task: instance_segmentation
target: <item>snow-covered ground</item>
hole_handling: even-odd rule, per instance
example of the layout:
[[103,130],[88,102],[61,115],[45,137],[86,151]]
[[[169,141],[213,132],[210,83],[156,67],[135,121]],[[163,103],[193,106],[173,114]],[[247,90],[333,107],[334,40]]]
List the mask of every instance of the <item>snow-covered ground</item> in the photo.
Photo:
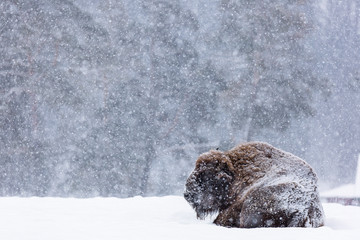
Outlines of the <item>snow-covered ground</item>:
[[80,199],[64,198],[0,198],[0,238],[5,240],[18,239],[54,240],[59,239],[63,240],[80,239],[89,240],[94,239],[101,240],[114,239],[118,240],[143,239],[169,240],[178,239],[190,240],[215,239],[249,239],[253,240],[286,239],[317,239],[334,239],[338,240],[359,239],[360,235],[360,207],[344,206],[337,204],[323,204],[326,215],[326,226],[315,229],[308,228],[256,229],[240,229],[219,227],[211,223],[211,218],[204,221],[196,219],[194,212],[183,198],[178,196],[170,196],[166,197],[156,197],[146,198],[138,197],[125,199],[107,198]]
[[334,189],[329,190],[325,192],[322,192],[321,195],[323,197],[336,197],[353,198],[360,197],[360,193],[359,193],[358,189],[360,186],[358,186],[355,184],[345,184],[347,185],[343,185]]

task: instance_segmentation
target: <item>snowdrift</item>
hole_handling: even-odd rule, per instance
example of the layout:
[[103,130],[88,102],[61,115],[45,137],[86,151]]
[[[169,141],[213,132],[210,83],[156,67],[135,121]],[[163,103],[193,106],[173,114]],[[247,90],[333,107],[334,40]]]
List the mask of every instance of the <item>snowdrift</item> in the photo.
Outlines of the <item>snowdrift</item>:
[[0,239],[8,240],[15,239],[47,239],[57,240],[84,239],[88,240],[95,239],[105,240],[110,239],[122,240],[133,239],[172,239],[200,240],[205,239],[249,239],[253,240],[260,239],[277,239],[318,239],[358,239],[360,235],[360,207],[344,206],[337,204],[323,204],[326,216],[325,226],[318,228],[272,228],[250,229],[226,228],[217,226],[212,223],[210,218],[203,221],[196,219],[196,214],[182,197],[176,196],[152,197],[146,198],[138,197],[125,199],[107,198],[80,199],[64,198],[0,198]]

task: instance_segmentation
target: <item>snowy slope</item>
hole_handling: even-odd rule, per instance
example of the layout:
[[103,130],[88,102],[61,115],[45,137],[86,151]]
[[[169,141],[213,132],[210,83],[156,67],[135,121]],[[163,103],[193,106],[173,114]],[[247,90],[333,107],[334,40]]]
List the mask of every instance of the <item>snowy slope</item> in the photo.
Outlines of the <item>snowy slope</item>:
[[357,192],[357,186],[354,184],[346,184],[348,185],[343,185],[334,189],[329,190],[325,192],[322,192],[321,195],[323,197],[336,197],[353,198],[360,197],[360,194],[358,193]]
[[51,240],[60,239],[64,240],[77,239],[99,239],[103,240],[108,239],[124,240],[131,239],[164,239],[168,240],[177,239],[195,240],[206,239],[249,239],[253,240],[262,239],[318,239],[360,239],[360,207],[346,206],[335,204],[324,204],[324,208],[327,218],[325,227],[314,229],[291,228],[275,229],[231,229],[217,226],[211,223],[210,219],[203,221],[197,220],[194,212],[182,197],[174,196],[160,197],[144,198],[138,197],[126,199],[106,198],[83,199],[41,198],[0,198],[0,239],[10,240],[15,239],[42,239]]

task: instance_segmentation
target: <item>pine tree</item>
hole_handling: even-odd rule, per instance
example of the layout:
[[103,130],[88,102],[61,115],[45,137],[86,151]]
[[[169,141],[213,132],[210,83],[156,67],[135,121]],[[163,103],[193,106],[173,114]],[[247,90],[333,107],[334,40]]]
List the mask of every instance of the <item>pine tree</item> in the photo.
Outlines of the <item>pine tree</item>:
[[[0,137],[2,144],[0,151],[6,167],[2,168],[4,182],[12,182],[11,187],[3,191],[4,194],[44,195],[56,188],[57,171],[59,166],[69,164],[69,149],[76,149],[74,144],[80,140],[85,133],[84,112],[79,106],[84,99],[88,90],[84,73],[84,69],[106,64],[105,60],[111,55],[106,48],[106,32],[92,21],[90,17],[75,6],[72,1],[12,1],[6,0],[0,2],[1,18],[0,51],[2,55],[0,62],[0,116]],[[19,179],[16,182],[8,179]]]
[[288,128],[293,118],[304,116],[313,116],[315,112],[312,106],[312,99],[315,91],[321,88],[325,83],[323,79],[319,79],[314,73],[312,66],[313,59],[308,51],[305,40],[312,30],[312,21],[311,12],[313,1],[295,1],[291,0],[283,1],[253,1],[245,0],[239,1],[225,0],[221,3],[222,17],[222,25],[219,34],[219,42],[227,47],[223,50],[242,60],[243,66],[229,88],[228,97],[231,103],[227,106],[232,116],[232,125],[243,132],[243,139],[249,141],[259,134],[261,129],[268,128],[278,131],[282,131]]

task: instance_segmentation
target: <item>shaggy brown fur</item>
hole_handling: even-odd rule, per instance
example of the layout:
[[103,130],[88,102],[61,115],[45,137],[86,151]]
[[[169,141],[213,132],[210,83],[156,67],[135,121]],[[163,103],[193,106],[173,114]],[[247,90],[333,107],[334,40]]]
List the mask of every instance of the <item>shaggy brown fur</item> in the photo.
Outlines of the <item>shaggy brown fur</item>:
[[196,163],[195,169],[188,178],[184,195],[185,199],[190,203],[195,210],[198,218],[203,219],[206,215],[219,212],[214,223],[221,226],[250,228],[255,227],[318,227],[323,225],[324,216],[317,188],[317,178],[312,168],[300,158],[275,148],[265,143],[253,142],[240,145],[227,152],[223,152],[214,150],[200,155]]

